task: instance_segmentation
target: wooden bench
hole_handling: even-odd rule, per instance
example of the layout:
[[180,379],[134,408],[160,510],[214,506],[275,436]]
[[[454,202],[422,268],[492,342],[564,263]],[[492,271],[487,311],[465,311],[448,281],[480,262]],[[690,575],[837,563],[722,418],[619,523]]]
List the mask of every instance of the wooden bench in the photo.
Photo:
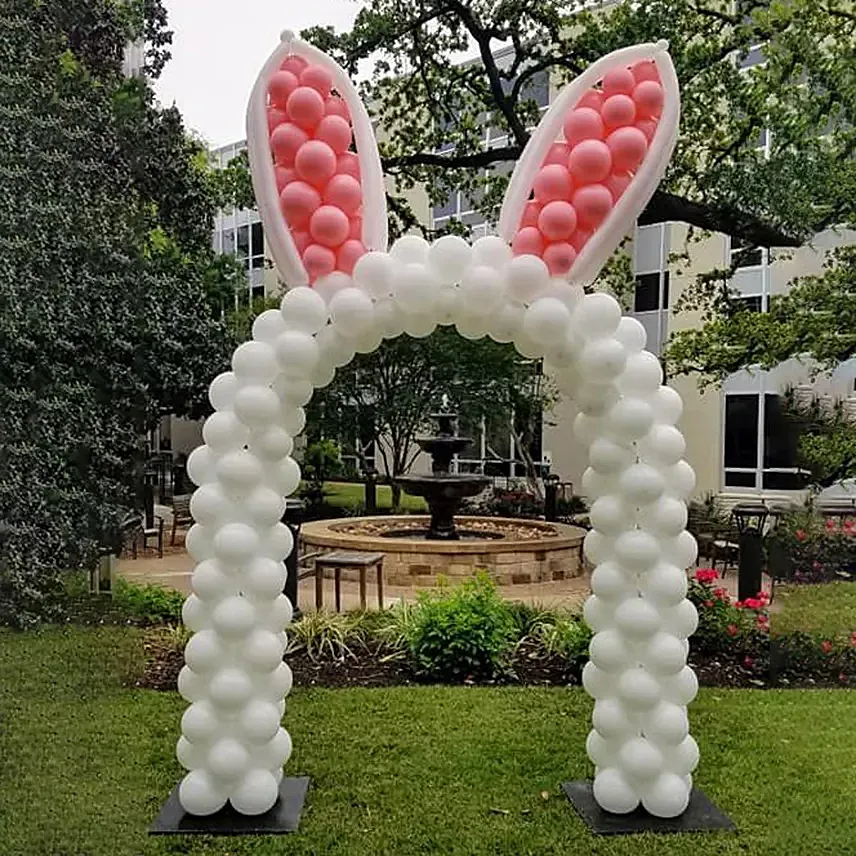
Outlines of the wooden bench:
[[355,569],[359,571],[360,601],[361,609],[366,610],[367,572],[369,568],[377,568],[377,588],[379,609],[383,609],[383,567],[384,553],[363,553],[347,551],[326,553],[315,558],[315,568],[316,608],[319,610],[323,608],[323,587],[324,571],[329,568],[334,572],[335,605],[337,612],[341,611],[341,569]]

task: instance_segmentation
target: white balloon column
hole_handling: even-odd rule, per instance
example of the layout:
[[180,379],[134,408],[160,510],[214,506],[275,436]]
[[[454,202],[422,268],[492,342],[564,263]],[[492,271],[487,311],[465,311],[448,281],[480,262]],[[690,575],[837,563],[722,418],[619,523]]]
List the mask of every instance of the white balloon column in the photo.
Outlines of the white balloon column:
[[304,404],[357,354],[374,351],[385,338],[427,336],[439,325],[453,325],[465,338],[513,342],[523,356],[544,359],[555,371],[560,389],[580,405],[574,431],[591,456],[583,487],[593,503],[585,551],[596,567],[584,616],[596,632],[584,676],[585,689],[596,699],[588,752],[596,767],[594,798],[609,812],[629,812],[640,803],[655,816],[676,816],[686,808],[698,748],[688,733],[686,706],[696,692],[695,676],[685,663],[697,616],[686,596],[685,568],[696,559],[695,543],[686,530],[686,499],[695,483],[676,424],[683,407],[677,394],[665,386],[658,359],[645,350],[645,331],[608,294],[583,292],[654,192],[674,146],[678,114],[677,82],[664,45],[643,45],[618,52],[596,63],[559,95],[523,154],[512,178],[496,235],[470,243],[449,235],[430,244],[416,236],[401,237],[386,253],[386,214],[379,160],[368,116],[343,71],[322,53],[286,34],[260,74],[248,110],[248,146],[256,196],[276,265],[292,285],[278,310],[265,311],[253,324],[253,340],[236,349],[231,369],[210,384],[211,415],[203,428],[205,444],[190,455],[187,472],[196,485],[186,547],[197,563],[183,617],[194,634],[187,646],[178,688],[187,701],[177,753],[188,773],[179,787],[179,802],[190,815],[212,815],[228,802],[243,815],[263,814],[274,805],[292,742],[280,723],[293,677],[283,658],[292,606],[282,593],[293,536],[282,521],[286,497],[298,487],[301,471],[291,456],[294,438],[305,426]]

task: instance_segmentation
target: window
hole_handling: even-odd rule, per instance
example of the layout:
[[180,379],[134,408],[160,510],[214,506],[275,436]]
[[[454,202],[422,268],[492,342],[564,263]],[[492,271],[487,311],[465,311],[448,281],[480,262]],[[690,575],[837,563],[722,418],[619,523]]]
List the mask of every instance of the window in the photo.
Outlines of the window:
[[767,310],[767,297],[760,295],[753,295],[749,296],[740,296],[734,301],[742,305],[747,311],[754,312],[762,312]]
[[636,284],[634,302],[634,312],[642,312],[655,311],[661,309],[668,309],[668,295],[669,271],[665,271],[657,273],[640,274],[635,277]]
[[259,285],[252,286],[251,291],[251,300],[254,301],[261,298],[264,298],[265,294],[265,288],[263,284]]
[[222,253],[227,254],[233,254],[235,251],[235,229],[224,229],[222,233]]
[[669,226],[664,223],[637,226],[633,248],[633,268],[635,276],[635,289],[633,307],[634,315],[646,330],[648,351],[660,355],[668,333],[669,283],[668,254]]
[[723,447],[724,487],[769,490],[799,490],[805,486],[804,476],[797,467],[797,427],[787,420],[782,411],[780,397],[774,393],[726,394]]
[[763,64],[766,60],[763,51],[763,45],[757,45],[752,47],[747,51],[743,51],[738,54],[738,64],[741,69],[745,69],[757,66]]
[[737,268],[756,267],[764,264],[764,249],[750,244],[742,238],[736,237],[732,237],[730,241],[729,256],[729,260],[730,266]]
[[240,226],[237,230],[237,242],[236,246],[237,250],[237,254],[239,258],[244,259],[249,256],[249,227],[245,225],[246,226]]

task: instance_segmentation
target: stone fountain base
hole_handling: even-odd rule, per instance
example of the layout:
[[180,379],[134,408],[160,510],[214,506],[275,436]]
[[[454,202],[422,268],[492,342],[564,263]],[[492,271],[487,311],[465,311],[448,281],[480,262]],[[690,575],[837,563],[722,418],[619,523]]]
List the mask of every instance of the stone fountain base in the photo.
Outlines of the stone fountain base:
[[[427,530],[429,516],[406,515],[317,521],[304,524],[300,532],[306,552],[326,552],[337,550],[384,553],[384,578],[389,585],[422,587],[433,586],[442,575],[454,583],[484,570],[501,586],[522,585],[568,579],[583,575],[581,556],[585,530],[564,524],[506,518],[456,517],[456,525],[469,536],[457,541],[433,541],[418,537],[390,537],[383,533],[407,530]],[[357,579],[359,573],[343,571],[343,579]],[[471,536],[481,530],[485,534],[483,539]]]

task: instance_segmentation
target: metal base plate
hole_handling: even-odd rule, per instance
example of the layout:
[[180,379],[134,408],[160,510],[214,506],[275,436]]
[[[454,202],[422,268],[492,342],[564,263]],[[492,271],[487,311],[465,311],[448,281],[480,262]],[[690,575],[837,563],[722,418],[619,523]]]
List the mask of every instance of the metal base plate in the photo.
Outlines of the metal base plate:
[[297,831],[299,824],[309,783],[309,777],[282,778],[279,788],[279,797],[276,804],[267,812],[261,815],[249,816],[240,814],[229,804],[212,815],[201,817],[187,814],[178,802],[178,785],[174,788],[149,831],[149,835],[201,835],[228,836],[274,834],[282,834]]
[[647,832],[662,833],[696,832],[716,830],[736,831],[736,827],[732,820],[722,812],[697,788],[693,788],[688,806],[683,814],[675,818],[662,818],[651,815],[641,807],[628,814],[623,815],[606,812],[595,802],[591,781],[563,782],[562,788],[577,813],[589,829],[597,835],[623,835]]

